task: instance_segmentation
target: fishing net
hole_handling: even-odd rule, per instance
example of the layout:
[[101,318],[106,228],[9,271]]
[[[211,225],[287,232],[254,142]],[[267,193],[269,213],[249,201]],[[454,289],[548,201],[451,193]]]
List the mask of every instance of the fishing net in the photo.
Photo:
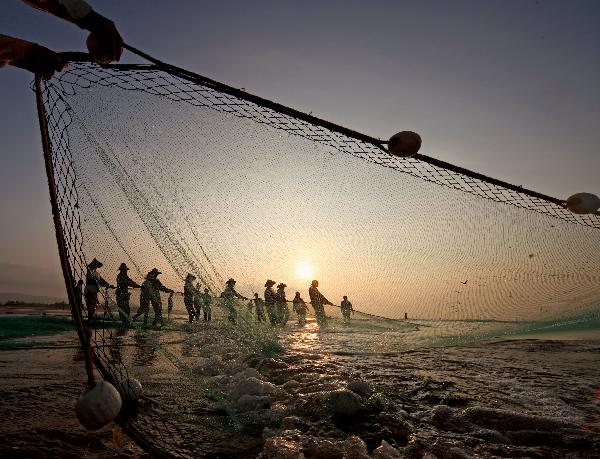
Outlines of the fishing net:
[[[335,305],[325,307],[329,322],[319,332],[308,304],[308,327],[323,338],[336,333],[347,337],[345,346],[374,351],[391,351],[408,347],[450,345],[474,339],[561,325],[597,322],[600,305],[600,215],[576,215],[565,209],[560,201],[479,175],[422,155],[404,159],[391,156],[380,141],[173,67],[157,65],[99,65],[81,60],[40,87],[51,165],[50,173],[64,244],[63,267],[68,284],[85,278],[87,264],[95,257],[105,263],[100,273],[113,285],[120,263],[128,263],[130,276],[140,284],[151,269],[159,268],[162,284],[181,293],[186,275],[191,272],[212,297],[213,322],[190,325],[181,294],[175,294],[171,313],[167,314],[167,293],[162,298],[166,325],[160,330],[120,318],[113,290],[108,290],[94,321],[88,319],[85,307],[79,311],[90,330],[96,365],[104,378],[116,383],[134,376],[142,382],[145,392],[136,409],[121,418],[129,433],[157,456],[236,456],[235,444],[247,451],[260,451],[260,420],[234,411],[214,383],[223,354],[268,355],[294,345],[299,328],[292,309],[289,323],[284,329],[257,321],[256,310],[244,299],[237,299],[235,323],[220,296],[228,278],[235,278],[237,292],[250,299],[256,291],[262,298],[266,279],[287,283],[288,301],[297,290],[307,303],[311,279],[318,278],[320,291]],[[346,324],[339,307],[343,294],[352,302],[354,313]],[[131,291],[132,315],[139,306],[139,290]]]

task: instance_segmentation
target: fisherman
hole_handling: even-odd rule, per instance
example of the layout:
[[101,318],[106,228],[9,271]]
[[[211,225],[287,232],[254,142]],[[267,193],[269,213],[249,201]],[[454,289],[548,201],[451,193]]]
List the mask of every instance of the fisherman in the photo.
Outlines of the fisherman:
[[265,321],[265,302],[260,298],[259,297],[258,293],[254,293],[254,301],[257,319],[259,323]]
[[270,323],[273,326],[277,324],[276,301],[276,293],[274,292],[272,287],[277,283],[269,278],[265,284],[264,300],[266,308]]
[[222,296],[224,299],[224,306],[227,310],[229,314],[228,320],[234,323],[236,322],[237,314],[235,307],[235,298],[239,298],[244,300],[248,299],[241,295],[235,290],[236,281],[231,277],[227,282],[224,290]]
[[119,267],[119,272],[116,279],[117,286],[115,295],[120,318],[123,324],[126,324],[129,319],[130,313],[130,294],[129,288],[140,288],[141,286],[135,282],[128,276],[127,272],[129,269],[125,263],[121,263]]
[[343,300],[341,303],[341,310],[343,317],[344,323],[349,323],[350,321],[350,317],[351,313],[354,314],[354,309],[353,311],[352,303],[348,300],[347,296],[343,295]]
[[86,283],[84,291],[84,295],[88,313],[88,320],[92,320],[95,316],[96,310],[99,304],[98,295],[100,287],[108,288],[109,287],[113,287],[98,274],[97,269],[103,267],[103,264],[95,258],[88,264],[86,275]]
[[311,303],[315,311],[317,322],[320,326],[325,326],[327,323],[327,317],[324,309],[324,305],[334,305],[328,300],[319,292],[318,287],[319,284],[317,280],[313,280],[309,289],[309,295]]
[[140,308],[133,318],[135,321],[143,312],[144,316],[144,326],[147,325],[149,309],[150,304],[152,305],[154,312],[154,319],[152,325],[154,328],[159,322],[161,327],[163,325],[162,310],[162,302],[160,294],[161,291],[168,293],[170,293],[174,291],[166,287],[158,279],[158,275],[162,273],[155,268],[154,267],[147,275],[141,287],[140,302]]
[[197,283],[195,287],[193,299],[193,302],[195,318],[198,321],[200,317],[201,303],[202,298],[201,297],[201,284]]
[[211,321],[211,308],[212,298],[211,296],[208,288],[204,288],[204,293],[202,298],[203,302],[203,307],[204,321]]
[[78,310],[82,310],[83,306],[83,285],[84,283],[82,279],[79,279],[76,284],[75,287],[75,299]]
[[[33,7],[47,12],[77,25],[81,28],[91,32],[87,40],[87,46],[90,53],[97,62],[104,64],[120,60],[123,48],[123,41],[113,22],[94,11],[84,0],[22,0],[27,4]],[[0,67],[10,65],[30,71],[48,79],[52,77],[55,71],[62,71],[66,66],[66,60],[59,54],[35,43],[5,35],[0,35]]]
[[286,298],[285,289],[287,285],[281,282],[277,287],[276,297],[277,311],[278,323],[285,327],[289,317],[289,311]]
[[189,323],[192,323],[195,317],[194,303],[195,289],[193,282],[196,278],[193,274],[188,273],[185,279],[184,290],[184,304],[189,316]]
[[300,292],[296,292],[295,296],[293,300],[293,310],[297,313],[298,317],[298,323],[303,326],[306,322],[306,315],[308,309],[304,300],[300,297]]
[[172,292],[169,294],[168,301],[168,318],[170,321],[170,316],[174,306],[173,299],[174,292]]

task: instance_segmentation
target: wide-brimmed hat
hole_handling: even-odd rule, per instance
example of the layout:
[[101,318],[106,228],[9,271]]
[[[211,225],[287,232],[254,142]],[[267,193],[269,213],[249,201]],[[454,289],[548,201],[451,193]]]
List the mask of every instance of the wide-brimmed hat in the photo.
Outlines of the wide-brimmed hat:
[[121,263],[118,269],[120,271],[125,271],[129,270],[129,269],[126,264],[126,263],[122,262],[124,263]]
[[162,274],[157,268],[153,268],[149,273],[150,274],[157,276],[157,275]]
[[276,287],[279,288],[283,288],[287,287],[287,285],[283,283],[281,283]]
[[276,284],[276,282],[272,280],[268,279],[265,284],[265,287],[268,287]]
[[234,284],[237,282],[232,278],[231,278],[227,280],[226,283],[227,284]]
[[88,268],[93,269],[102,267],[103,265],[100,261],[95,258],[93,258],[93,260],[88,264]]
[[206,288],[205,287],[204,292],[209,292],[209,290],[210,289]]
[[186,279],[196,279],[196,276],[192,275],[194,274],[188,273],[186,277]]

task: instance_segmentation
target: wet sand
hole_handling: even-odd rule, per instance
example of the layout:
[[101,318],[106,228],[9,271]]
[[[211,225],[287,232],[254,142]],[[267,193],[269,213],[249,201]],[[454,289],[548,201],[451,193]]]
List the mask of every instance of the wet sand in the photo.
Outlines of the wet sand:
[[83,363],[83,356],[76,341],[76,333],[63,333],[45,348],[36,348],[0,351],[0,433],[0,458],[92,458],[99,459],[121,457],[143,458],[148,456],[126,436],[122,436],[122,448],[117,448],[112,439],[113,435],[110,427],[94,432],[88,432],[81,426],[75,416],[75,402],[85,387],[86,378]]
[[[250,358],[246,355],[228,356],[228,367],[213,376],[239,413],[247,410],[236,405],[236,396],[230,396],[241,380],[253,374],[262,380],[277,387],[277,395],[252,413],[263,413],[264,425],[244,435],[253,441],[247,455],[232,445],[230,455],[221,444],[222,457],[256,457],[264,444],[263,457],[275,457],[291,445],[307,457],[320,457],[319,444],[341,445],[351,434],[360,437],[371,454],[384,440],[407,457],[531,457],[558,458],[599,457],[600,447],[600,342],[595,335],[576,335],[587,339],[574,341],[567,334],[492,340],[458,347],[418,349],[395,352],[346,352],[344,342],[354,338],[342,331],[319,331],[313,321],[303,328],[294,327],[282,337],[287,351],[273,358]],[[74,403],[85,386],[85,372],[74,332],[68,332],[45,339],[44,346],[18,350],[0,350],[0,432],[0,457],[96,457],[149,457],[124,435],[121,449],[114,444],[110,427],[91,434],[80,427],[74,413]],[[331,417],[330,408],[319,401],[333,392],[345,391],[352,380],[366,382],[378,396],[377,407],[356,417],[357,422],[342,422]],[[532,417],[533,421],[548,418],[562,420],[561,428],[533,429],[496,425],[490,421],[466,422],[471,410],[481,408],[510,412]],[[210,348],[206,343],[220,333],[218,327],[208,328],[198,323],[181,353],[191,364]],[[166,375],[150,361],[139,361],[159,382]],[[163,340],[168,341],[170,332],[164,332]],[[475,411],[479,417],[484,418],[485,412]]]

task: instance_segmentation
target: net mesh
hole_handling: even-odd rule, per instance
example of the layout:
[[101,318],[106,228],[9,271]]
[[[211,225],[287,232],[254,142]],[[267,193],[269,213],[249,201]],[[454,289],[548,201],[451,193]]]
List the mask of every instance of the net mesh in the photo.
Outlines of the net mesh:
[[[144,384],[146,394],[133,414],[122,419],[132,434],[156,454],[177,457],[233,455],[232,442],[247,451],[260,449],[259,421],[235,413],[209,379],[211,360],[225,349],[265,355],[278,349],[281,330],[259,321],[246,300],[237,300],[237,321],[231,324],[221,294],[229,277],[237,280],[236,290],[247,297],[263,292],[266,278],[286,283],[289,300],[297,290],[308,303],[308,288],[313,277],[319,279],[321,292],[336,306],[327,306],[328,330],[341,330],[350,337],[345,347],[387,351],[408,347],[455,344],[467,340],[571,321],[597,320],[600,295],[600,215],[575,215],[555,202],[436,165],[422,157],[399,159],[386,153],[380,142],[314,123],[200,78],[190,78],[156,66],[103,66],[79,61],[44,85],[43,95],[61,222],[72,280],[85,279],[87,265],[94,256],[105,264],[100,273],[113,285],[118,266],[125,261],[135,282],[141,283],[151,268],[159,268],[162,284],[180,293],[187,273],[192,273],[213,299],[213,325],[188,324],[182,295],[174,295],[174,306],[165,327],[158,332],[135,322],[124,328],[113,293],[107,289],[103,306],[90,321],[95,357],[104,377],[116,383],[134,376]],[[343,295],[348,295],[355,312],[346,328],[339,307]],[[131,297],[132,315],[140,305],[135,289]],[[288,335],[283,345],[299,346]],[[161,298],[166,313],[167,294]]]

